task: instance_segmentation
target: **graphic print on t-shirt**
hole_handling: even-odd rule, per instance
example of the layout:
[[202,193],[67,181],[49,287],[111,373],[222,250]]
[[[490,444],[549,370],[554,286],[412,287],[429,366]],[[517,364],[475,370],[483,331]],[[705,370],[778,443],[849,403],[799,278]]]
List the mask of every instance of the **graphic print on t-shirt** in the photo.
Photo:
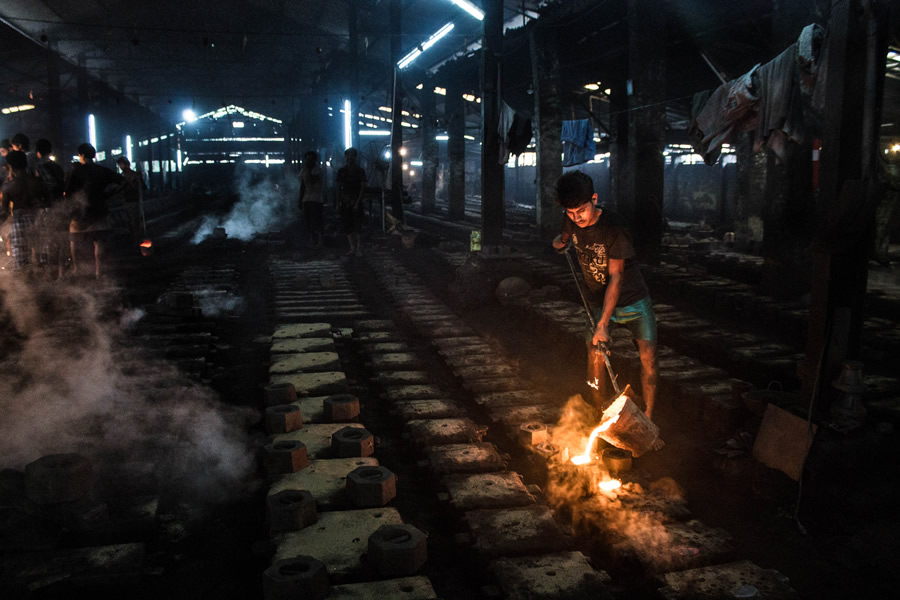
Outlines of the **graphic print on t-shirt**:
[[592,278],[601,285],[606,285],[609,265],[607,252],[605,244],[597,243],[585,246],[583,249],[577,247],[577,234],[573,234],[573,242],[578,250],[579,261],[584,275]]

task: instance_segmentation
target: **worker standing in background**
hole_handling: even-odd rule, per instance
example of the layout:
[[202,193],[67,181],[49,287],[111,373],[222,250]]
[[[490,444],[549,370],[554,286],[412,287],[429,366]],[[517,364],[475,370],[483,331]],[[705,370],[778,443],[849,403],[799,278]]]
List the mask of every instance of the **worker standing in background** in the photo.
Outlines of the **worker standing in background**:
[[13,150],[5,157],[11,172],[10,179],[3,184],[0,193],[2,200],[3,212],[12,216],[12,227],[10,236],[12,253],[16,271],[24,271],[33,265],[33,256],[38,250],[38,230],[36,225],[41,209],[49,207],[49,194],[42,180],[27,169],[28,161],[25,151]]
[[307,236],[307,246],[316,249],[321,249],[324,245],[324,220],[323,216],[324,200],[323,194],[324,178],[319,162],[319,154],[313,150],[305,153],[300,173],[300,204]]
[[49,196],[49,207],[42,210],[38,225],[41,239],[41,264],[49,264],[51,269],[55,266],[56,278],[62,278],[66,257],[68,253],[68,230],[70,218],[63,203],[63,193],[65,182],[65,173],[62,167],[51,158],[52,144],[48,139],[38,139],[35,145],[35,152],[38,160],[37,173],[47,188]]
[[144,233],[142,200],[142,196],[145,185],[141,174],[131,168],[131,164],[128,158],[120,155],[116,162],[120,170],[125,183],[123,191],[123,203],[133,243],[135,248],[141,243]]
[[566,210],[562,231],[552,242],[554,249],[565,251],[570,243],[575,248],[586,290],[586,298],[596,325],[588,337],[588,381],[597,381],[599,385],[593,400],[598,409],[606,408],[601,405],[606,397],[604,363],[599,344],[610,342],[609,327],[610,322],[626,326],[632,333],[640,354],[641,366],[641,388],[647,417],[652,419],[655,405],[658,373],[656,320],[648,290],[637,264],[630,234],[622,217],[613,212],[598,207],[591,178],[583,172],[573,171],[562,175],[556,183],[557,202]]
[[101,275],[101,266],[105,240],[110,232],[108,199],[123,188],[125,184],[124,178],[110,169],[94,163],[96,151],[90,143],[82,143],[77,149],[79,160],[68,175],[64,192],[66,198],[72,201],[78,208],[70,223],[70,247],[73,267],[72,274],[78,275],[77,249],[83,243],[93,243],[94,251],[94,275],[98,280]]
[[350,255],[361,256],[360,243],[360,232],[363,220],[363,210],[362,199],[365,189],[367,177],[364,169],[357,165],[358,151],[354,148],[348,148],[344,153],[346,162],[345,166],[341,167],[336,174],[337,201],[341,221],[348,238],[350,249],[346,254]]

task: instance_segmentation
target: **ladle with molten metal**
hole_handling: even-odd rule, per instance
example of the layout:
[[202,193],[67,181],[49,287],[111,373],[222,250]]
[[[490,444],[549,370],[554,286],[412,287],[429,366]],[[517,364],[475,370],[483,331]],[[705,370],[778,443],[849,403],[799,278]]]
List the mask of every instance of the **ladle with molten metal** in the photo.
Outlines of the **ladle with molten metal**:
[[154,250],[152,241],[148,236],[145,216],[143,206],[143,202],[140,202],[139,208],[140,210],[140,217],[142,240],[139,245],[139,249],[143,257],[144,256],[151,256]]
[[[601,342],[597,348],[590,350],[601,353],[612,384],[617,396],[609,406],[604,410],[600,425],[592,431],[586,448],[583,454],[572,458],[572,462],[577,465],[585,464],[591,462],[594,445],[598,436],[618,448],[630,450],[633,456],[637,457],[654,447],[659,435],[659,429],[637,406],[630,397],[632,393],[628,384],[624,390],[620,388],[609,358],[610,352],[606,342]],[[576,272],[574,262],[569,252],[571,241],[560,251],[565,255],[583,304],[592,332],[596,325],[587,300]]]

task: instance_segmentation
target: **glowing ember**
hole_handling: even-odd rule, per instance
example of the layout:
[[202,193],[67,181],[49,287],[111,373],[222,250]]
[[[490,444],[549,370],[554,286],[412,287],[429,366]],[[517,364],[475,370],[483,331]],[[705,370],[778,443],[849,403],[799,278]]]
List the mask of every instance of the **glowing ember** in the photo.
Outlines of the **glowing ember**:
[[591,454],[596,442],[597,437],[603,432],[607,430],[618,421],[620,415],[628,399],[625,395],[621,395],[603,412],[603,417],[600,424],[591,433],[583,453],[572,458],[571,462],[576,465],[581,465],[589,463],[593,460]]
[[609,491],[620,488],[622,484],[620,480],[612,479],[612,480],[601,482],[597,485],[600,489],[605,491]]
[[152,247],[152,241],[148,239],[146,239],[140,243],[140,247],[147,248],[148,248]]
[[588,385],[594,389],[599,390],[599,380],[600,379],[596,378],[592,381],[594,382],[588,381],[586,382],[587,384]]

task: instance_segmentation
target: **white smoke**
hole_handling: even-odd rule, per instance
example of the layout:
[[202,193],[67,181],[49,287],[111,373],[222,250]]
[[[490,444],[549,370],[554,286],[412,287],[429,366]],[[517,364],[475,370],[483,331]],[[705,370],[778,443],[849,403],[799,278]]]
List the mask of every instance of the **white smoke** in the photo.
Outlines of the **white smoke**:
[[209,317],[214,317],[226,314],[231,314],[239,312],[244,307],[244,298],[225,290],[218,290],[205,288],[192,291],[195,306],[201,309],[203,315]]
[[268,172],[241,166],[235,172],[234,188],[238,196],[238,200],[226,217],[214,216],[207,216],[199,227],[192,240],[196,244],[211,236],[215,228],[220,227],[224,228],[228,237],[248,241],[258,234],[280,229],[296,217],[298,188],[293,178],[283,178],[280,171]]
[[4,317],[0,391],[0,468],[20,469],[43,455],[74,452],[100,461],[114,455],[118,461],[153,461],[168,485],[183,485],[183,490],[201,499],[216,500],[247,489],[256,467],[247,428],[256,411],[238,409],[222,404],[210,389],[193,383],[168,362],[148,359],[122,335],[121,325],[131,324],[139,314],[132,312],[116,315],[116,307],[105,305],[93,289],[59,284],[28,285],[16,277],[0,278]]
[[[685,564],[698,549],[686,546],[672,535],[669,525],[673,514],[685,514],[684,493],[674,481],[665,477],[650,484],[649,490],[634,482],[623,482],[620,488],[608,491],[600,490],[599,483],[613,478],[601,460],[596,460],[581,468],[569,463],[553,463],[549,471],[546,491],[548,502],[554,509],[566,515],[575,530],[590,537],[602,536],[617,553],[634,556],[652,570],[661,570]],[[558,423],[551,431],[551,442],[560,449],[565,460],[585,452],[590,432],[599,424],[597,416],[581,396],[572,396],[565,405]],[[589,453],[596,456],[596,448]]]

